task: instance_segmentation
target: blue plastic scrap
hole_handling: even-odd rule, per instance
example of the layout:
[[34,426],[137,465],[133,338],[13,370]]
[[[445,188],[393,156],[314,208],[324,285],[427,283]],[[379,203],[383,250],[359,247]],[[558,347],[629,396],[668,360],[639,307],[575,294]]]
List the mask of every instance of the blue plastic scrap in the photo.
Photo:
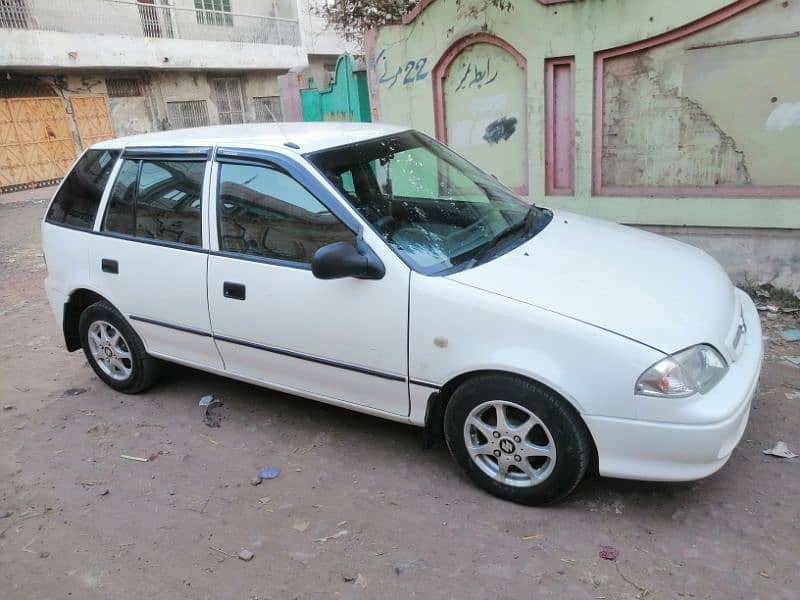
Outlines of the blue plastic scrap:
[[787,329],[780,332],[785,340],[792,342],[796,341],[800,341],[800,329]]
[[271,479],[275,478],[279,476],[281,471],[278,467],[269,467],[261,470],[258,474],[261,479]]

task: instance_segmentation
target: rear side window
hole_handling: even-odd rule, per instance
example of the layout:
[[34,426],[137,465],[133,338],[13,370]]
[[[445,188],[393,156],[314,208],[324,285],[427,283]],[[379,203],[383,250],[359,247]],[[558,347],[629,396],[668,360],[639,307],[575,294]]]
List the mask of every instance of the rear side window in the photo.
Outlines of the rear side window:
[[202,184],[206,165],[206,161],[124,160],[112,190],[102,230],[142,238],[197,246],[201,245],[202,214],[201,209]]
[[116,150],[89,150],[81,158],[65,179],[49,208],[46,218],[48,222],[67,225],[84,229],[92,229],[102,195],[112,169],[120,152]]

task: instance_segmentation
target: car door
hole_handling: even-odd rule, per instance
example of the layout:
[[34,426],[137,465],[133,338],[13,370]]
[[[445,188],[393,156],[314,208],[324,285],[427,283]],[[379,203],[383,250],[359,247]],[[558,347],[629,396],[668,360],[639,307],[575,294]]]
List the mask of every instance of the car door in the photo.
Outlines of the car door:
[[204,192],[208,187],[208,151],[177,149],[151,149],[125,152],[115,170],[114,180],[106,201],[104,214],[100,216],[90,244],[90,280],[93,288],[109,300],[129,321],[142,338],[149,353],[179,362],[221,369],[223,365],[211,334],[206,291],[207,254],[207,224],[203,224]]
[[386,273],[381,280],[344,279],[323,280],[313,277],[310,260],[319,247],[338,241],[355,242],[359,221],[335,199],[331,189],[294,158],[279,153],[218,149],[212,173],[216,198],[212,208],[213,221],[208,276],[208,293],[213,332],[228,371],[235,375],[295,393],[338,404],[355,404],[369,411],[398,416],[408,416],[407,349],[409,269],[386,248],[370,230],[363,239],[386,261]]

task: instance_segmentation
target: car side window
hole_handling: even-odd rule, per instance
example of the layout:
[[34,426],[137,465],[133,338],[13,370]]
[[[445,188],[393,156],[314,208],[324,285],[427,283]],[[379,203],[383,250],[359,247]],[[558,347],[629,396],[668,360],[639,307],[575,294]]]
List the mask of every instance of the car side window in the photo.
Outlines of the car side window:
[[46,217],[47,222],[67,225],[84,229],[92,229],[104,189],[114,165],[120,153],[120,150],[90,150],[85,153],[66,177],[61,187],[52,202]]
[[225,251],[309,264],[315,252],[321,247],[334,242],[354,240],[355,235],[306,189],[285,172],[268,166],[221,163],[219,173],[218,212],[220,250]]
[[201,246],[202,214],[202,184],[206,165],[205,161],[125,160],[112,190],[103,230],[143,238],[197,246]]

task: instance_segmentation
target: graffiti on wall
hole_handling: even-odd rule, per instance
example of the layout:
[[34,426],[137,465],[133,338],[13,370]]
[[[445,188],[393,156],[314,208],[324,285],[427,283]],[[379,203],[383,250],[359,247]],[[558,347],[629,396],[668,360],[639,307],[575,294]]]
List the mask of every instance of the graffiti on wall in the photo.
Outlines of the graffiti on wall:
[[443,82],[444,125],[448,144],[465,157],[494,175],[505,184],[522,191],[527,185],[527,156],[525,126],[525,79],[524,72],[514,57],[506,49],[491,43],[475,43],[465,48],[453,58]]
[[428,61],[428,57],[422,57],[410,60],[405,63],[394,66],[385,53],[385,49],[381,51],[376,58],[373,67],[376,71],[379,84],[392,88],[399,82],[405,86],[411,85],[417,81],[421,81],[427,78],[429,72],[426,68]]
[[472,88],[479,89],[496,81],[498,76],[497,70],[493,71],[491,67],[491,59],[487,57],[486,62],[485,69],[477,63],[471,61],[462,63],[461,68],[463,72],[459,80],[459,83],[455,91],[459,91]]

